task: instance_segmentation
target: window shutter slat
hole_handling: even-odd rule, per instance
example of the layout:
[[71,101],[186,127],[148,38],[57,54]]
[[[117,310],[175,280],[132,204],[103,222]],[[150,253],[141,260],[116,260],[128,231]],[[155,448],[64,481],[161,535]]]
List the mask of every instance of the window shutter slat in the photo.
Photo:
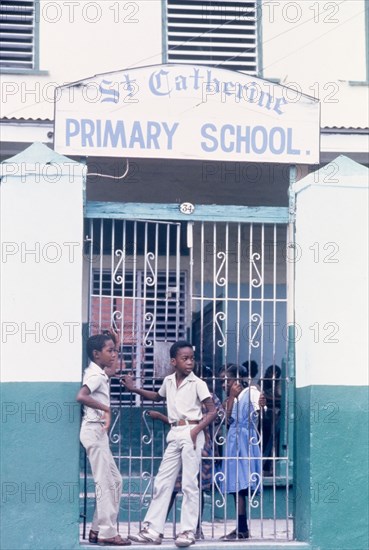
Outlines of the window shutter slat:
[[256,74],[258,69],[257,46],[257,11],[256,1],[230,0],[167,0],[167,28],[168,62],[194,63],[221,67]]
[[30,69],[34,69],[35,31],[35,0],[2,0],[0,7],[0,68]]

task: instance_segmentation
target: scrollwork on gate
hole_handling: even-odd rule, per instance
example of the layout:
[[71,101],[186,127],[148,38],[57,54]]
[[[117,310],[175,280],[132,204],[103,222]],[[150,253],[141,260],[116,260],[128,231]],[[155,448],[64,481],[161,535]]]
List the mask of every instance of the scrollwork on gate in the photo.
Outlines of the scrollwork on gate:
[[259,507],[260,503],[257,499],[256,501],[256,496],[258,495],[261,484],[261,476],[258,472],[253,472],[250,476],[250,484],[252,485],[256,482],[256,485],[249,498],[249,503],[251,507],[255,509]]
[[252,270],[254,269],[258,278],[253,278],[251,279],[251,283],[252,287],[257,288],[259,288],[262,284],[262,277],[256,263],[256,260],[260,261],[261,257],[260,254],[256,252],[251,255],[252,268],[251,269],[251,276],[252,274]]
[[225,264],[227,256],[225,252],[221,251],[220,250],[217,254],[217,258],[221,260],[222,260],[217,272],[215,280],[217,285],[220,286],[225,286],[227,281],[225,277],[220,277],[220,274]]
[[215,506],[218,508],[223,508],[225,505],[225,498],[221,490],[221,485],[225,480],[225,476],[224,472],[220,471],[214,475],[214,482],[215,486],[218,491],[220,498],[219,500],[219,498],[215,500]]
[[143,346],[153,346],[153,342],[150,338],[149,340],[149,335],[154,325],[155,320],[154,315],[154,314],[150,312],[146,312],[144,317],[146,322],[147,322],[151,323],[143,339]]
[[222,330],[221,325],[218,321],[225,321],[226,319],[226,315],[224,312],[220,311],[215,316],[215,322],[216,326],[219,331],[221,337],[218,341],[217,339],[217,344],[219,347],[223,347],[226,345],[226,341],[225,336]]
[[143,422],[146,429],[148,433],[142,436],[142,440],[143,444],[147,445],[151,443],[153,440],[153,429],[150,429],[149,425],[148,424],[147,419],[149,411],[145,410],[142,415]]
[[225,419],[226,415],[224,410],[219,410],[217,414],[217,416],[215,420],[215,424],[216,428],[214,432],[214,443],[221,446],[225,444],[226,440],[226,439],[222,433],[222,429],[225,423]]
[[251,347],[256,348],[260,347],[260,341],[256,339],[258,333],[260,329],[262,323],[262,319],[261,315],[257,313],[253,313],[251,316],[251,320],[253,323],[257,323],[255,330],[251,333],[252,329],[252,325],[250,323],[250,337],[249,339]]
[[151,501],[151,497],[149,495],[149,490],[150,490],[153,479],[153,478],[150,473],[146,471],[142,473],[141,477],[143,481],[148,481],[148,482],[144,491],[141,498],[141,504],[144,508],[148,507]]
[[119,275],[118,272],[125,258],[125,253],[122,249],[117,249],[115,252],[115,256],[120,259],[119,260],[117,264],[114,268],[113,275],[113,282],[118,284],[122,284],[123,282],[123,277],[120,273]]
[[117,321],[121,321],[123,318],[122,312],[118,310],[115,310],[112,315],[112,326],[114,329],[114,330],[118,332],[119,330],[117,325]]
[[116,444],[120,442],[121,440],[121,436],[120,431],[119,433],[115,433],[113,432],[117,429],[116,428],[118,424],[118,430],[119,430],[119,425],[118,423],[120,418],[120,409],[114,407],[113,406],[111,410],[112,412],[112,416],[116,416],[111,427],[109,434],[109,438],[111,442],[111,443]]
[[148,286],[154,286],[156,282],[156,277],[155,272],[150,262],[150,260],[155,260],[155,254],[151,252],[147,252],[145,260],[150,272],[151,272],[151,275],[146,275],[145,280],[145,284]]

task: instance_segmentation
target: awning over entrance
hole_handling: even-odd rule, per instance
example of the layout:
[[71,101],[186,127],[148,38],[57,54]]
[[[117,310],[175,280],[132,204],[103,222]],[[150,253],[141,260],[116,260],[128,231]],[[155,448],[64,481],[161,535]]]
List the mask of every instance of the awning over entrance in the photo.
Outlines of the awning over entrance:
[[94,76],[57,89],[55,105],[55,150],[68,155],[184,159],[301,164],[319,164],[320,101],[286,87],[258,78],[232,71],[204,66],[168,64],[125,70]]

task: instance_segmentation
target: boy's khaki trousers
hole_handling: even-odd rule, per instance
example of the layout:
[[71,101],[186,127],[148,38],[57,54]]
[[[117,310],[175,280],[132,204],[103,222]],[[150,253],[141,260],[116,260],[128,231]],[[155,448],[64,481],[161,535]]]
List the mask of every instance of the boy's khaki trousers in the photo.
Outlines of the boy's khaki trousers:
[[170,500],[178,474],[182,467],[182,488],[183,496],[181,514],[180,532],[189,531],[196,532],[199,516],[199,492],[198,477],[201,460],[201,453],[205,439],[203,431],[197,437],[196,450],[189,434],[194,425],[172,427],[167,436],[167,445],[159,470],[155,479],[153,497],[144,521],[150,524],[151,529],[163,534]]
[[99,538],[111,538],[117,536],[117,519],[119,511],[120,501],[122,490],[122,479],[111,452],[109,445],[108,435],[102,424],[98,423],[87,423],[82,423],[80,435],[81,444],[85,447],[90,464],[95,484],[96,500],[96,506],[91,529],[99,532]]

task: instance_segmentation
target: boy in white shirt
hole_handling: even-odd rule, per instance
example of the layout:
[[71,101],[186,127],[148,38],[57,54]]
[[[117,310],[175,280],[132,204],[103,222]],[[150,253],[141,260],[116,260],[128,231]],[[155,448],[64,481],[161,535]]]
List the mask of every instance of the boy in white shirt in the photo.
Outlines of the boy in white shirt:
[[122,479],[111,452],[108,435],[111,419],[109,384],[109,379],[115,372],[115,364],[117,357],[116,345],[111,334],[99,334],[90,337],[87,342],[87,354],[91,362],[89,366],[84,373],[83,384],[77,395],[77,401],[83,405],[84,411],[80,434],[80,439],[89,459],[97,493],[96,506],[88,542],[112,546],[124,546],[132,544],[129,540],[121,537],[117,530],[117,521],[122,490]]
[[[216,417],[217,412],[206,383],[194,375],[194,354],[191,344],[186,341],[177,341],[170,349],[170,360],[175,372],[165,378],[162,385],[157,392],[135,387],[132,377],[128,375],[124,376],[122,380],[123,385],[130,391],[150,400],[158,402],[166,398],[169,423],[171,427],[167,437],[167,446],[158,472],[155,479],[153,498],[145,517],[145,527],[136,535],[129,535],[130,540],[143,544],[161,544],[168,507],[178,473],[182,468],[182,487],[183,497],[181,513],[181,525],[180,532],[175,541],[176,547],[185,547],[195,543],[195,535],[199,514],[199,495],[198,476],[201,460],[201,452],[205,439],[203,431]],[[203,417],[201,407],[202,403],[206,406],[207,412]]]

